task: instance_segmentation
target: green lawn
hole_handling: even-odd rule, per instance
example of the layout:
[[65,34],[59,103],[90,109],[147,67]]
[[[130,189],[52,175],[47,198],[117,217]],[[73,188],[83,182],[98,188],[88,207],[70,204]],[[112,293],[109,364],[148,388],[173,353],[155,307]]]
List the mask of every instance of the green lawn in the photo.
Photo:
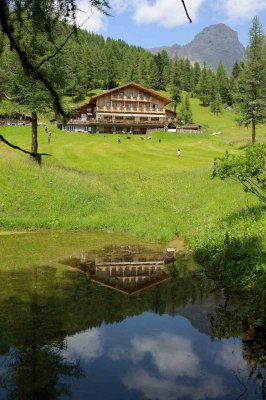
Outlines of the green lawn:
[[[241,187],[229,181],[210,180],[212,162],[214,158],[224,153],[225,149],[238,153],[250,139],[250,130],[236,126],[233,111],[224,111],[223,115],[217,117],[212,115],[207,108],[200,106],[198,100],[191,99],[195,122],[208,127],[206,134],[168,134],[163,132],[154,134],[151,140],[142,140],[136,135],[130,140],[122,136],[121,144],[118,144],[116,135],[95,135],[62,132],[52,127],[52,141],[49,145],[43,127],[39,127],[39,139],[40,151],[51,153],[53,157],[46,157],[42,169],[29,162],[28,157],[21,153],[10,149],[0,143],[0,186],[1,190],[0,205],[0,230],[46,229],[100,230],[132,234],[149,240],[164,241],[172,240],[177,234],[184,238],[191,247],[195,248],[208,241],[219,241],[228,230],[232,236],[254,235],[263,235],[266,220],[264,207],[251,195],[244,193]],[[0,131],[10,141],[25,148],[30,149],[30,127],[3,127]],[[257,140],[265,142],[265,127],[259,127]],[[178,147],[182,149],[182,157],[178,160],[176,153]]]

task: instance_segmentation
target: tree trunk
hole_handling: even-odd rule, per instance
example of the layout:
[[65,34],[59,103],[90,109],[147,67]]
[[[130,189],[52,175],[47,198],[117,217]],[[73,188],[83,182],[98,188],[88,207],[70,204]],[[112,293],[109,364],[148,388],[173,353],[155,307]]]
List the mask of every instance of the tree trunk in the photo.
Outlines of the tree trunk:
[[254,144],[256,140],[256,122],[254,117],[253,116],[252,123],[252,143]]
[[37,153],[38,151],[38,146],[37,129],[37,114],[36,112],[32,112],[32,139],[31,152],[33,153]]

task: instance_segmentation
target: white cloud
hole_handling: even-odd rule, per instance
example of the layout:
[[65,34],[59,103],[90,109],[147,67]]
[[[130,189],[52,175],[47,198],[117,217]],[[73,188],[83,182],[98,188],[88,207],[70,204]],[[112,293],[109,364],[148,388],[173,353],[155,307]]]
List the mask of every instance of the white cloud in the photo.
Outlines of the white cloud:
[[160,373],[165,377],[186,376],[184,375],[195,376],[197,372],[199,361],[198,357],[193,352],[191,344],[189,340],[169,333],[161,333],[157,338],[149,337],[134,337],[131,342],[133,351],[132,354],[135,360],[139,361],[144,358],[145,354],[149,353],[152,357],[155,365]]
[[253,18],[257,13],[266,9],[266,0],[252,0],[254,1],[246,0],[219,0],[217,3],[219,7],[225,11],[230,21],[237,20],[247,20]]
[[94,359],[99,358],[103,353],[103,345],[101,336],[99,330],[95,328],[66,338],[66,349],[64,352],[64,356],[69,359],[81,359],[87,362]]
[[85,29],[92,32],[98,32],[104,28],[105,24],[105,20],[106,16],[101,13],[100,11],[93,7],[89,4],[88,0],[79,0],[78,3],[78,10],[76,14],[76,17],[78,26],[82,24],[89,16],[90,18],[82,25],[82,29]]
[[[153,1],[147,0],[135,0],[134,7],[133,20],[140,25],[154,23],[169,28],[177,26],[188,23],[188,20],[183,7],[181,1],[175,0],[157,0]],[[200,7],[205,0],[192,0],[187,2],[187,6],[189,14],[192,20],[196,20],[198,11]]]
[[155,400],[174,400],[184,398],[192,400],[204,400],[207,398],[223,398],[229,391],[224,387],[220,378],[212,374],[207,374],[201,377],[200,378],[200,385],[191,382],[191,384],[179,383],[176,379],[153,376],[143,368],[137,368],[130,371],[123,379],[123,383],[128,389],[141,391],[145,397],[145,398]]
[[159,372],[165,377],[186,376],[184,375],[194,376],[197,372],[199,361],[198,357],[194,353],[190,341],[179,336],[163,332],[158,337],[140,336],[136,336],[131,340],[130,347],[126,349],[120,346],[116,346],[110,350],[109,355],[113,360],[128,359],[135,363],[139,362],[144,358],[146,354],[150,354]]
[[243,353],[242,346],[241,342],[236,342],[234,343],[230,342],[228,343],[224,343],[221,350],[218,354],[216,358],[215,363],[224,367],[229,370],[236,371],[247,371],[248,367],[247,363],[243,357]]
[[132,1],[130,0],[111,0],[110,3],[111,10],[111,14],[112,14],[112,10],[117,13],[122,13],[128,10],[132,4]]
[[[188,398],[192,400],[204,400],[208,397],[213,398],[225,396],[227,392],[227,388],[223,384],[222,379],[201,369],[200,360],[193,350],[192,344],[190,340],[174,334],[164,332],[156,337],[148,336],[137,336],[132,339],[129,347],[115,346],[108,354],[114,361],[122,359],[127,359],[134,363],[135,367],[130,370],[122,379],[124,384],[128,389],[141,391],[146,398],[156,400],[175,400],[178,398]],[[137,365],[143,361],[147,354],[151,357],[157,372],[155,376],[145,369]],[[191,384],[181,382],[183,376],[190,380]],[[197,381],[201,383],[196,383],[196,390],[194,385]]]

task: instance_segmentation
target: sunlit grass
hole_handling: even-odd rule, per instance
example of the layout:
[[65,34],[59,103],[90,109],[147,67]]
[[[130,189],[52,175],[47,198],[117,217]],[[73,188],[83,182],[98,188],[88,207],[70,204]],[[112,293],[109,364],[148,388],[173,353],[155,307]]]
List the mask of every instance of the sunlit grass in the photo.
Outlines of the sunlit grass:
[[[264,234],[265,220],[265,209],[260,214],[255,211],[261,207],[255,197],[243,192],[241,187],[229,181],[210,180],[211,168],[214,158],[224,153],[225,149],[238,153],[250,139],[250,132],[243,128],[236,126],[233,110],[225,110],[221,116],[216,117],[209,112],[209,108],[201,107],[197,99],[192,99],[194,121],[207,127],[206,134],[170,134],[163,132],[154,134],[151,140],[141,140],[138,136],[128,139],[121,137],[121,144],[117,144],[117,135],[93,135],[78,133],[67,133],[51,127],[52,139],[49,145],[43,127],[39,127],[39,144],[41,152],[51,153],[53,157],[46,157],[41,169],[34,164],[24,154],[12,150],[0,143],[0,187],[1,191],[0,204],[0,230],[44,229],[99,230],[132,234],[142,238],[160,241],[169,241],[179,234],[194,248],[202,242],[220,240],[227,231],[236,236],[248,234]],[[26,149],[30,148],[30,127],[1,127],[1,133],[12,142]],[[258,127],[258,137],[259,141],[265,141],[264,127]],[[176,156],[177,148],[181,148],[182,155],[180,160]],[[248,209],[253,210],[242,218],[241,213]],[[238,218],[232,220],[232,216],[237,214]]]

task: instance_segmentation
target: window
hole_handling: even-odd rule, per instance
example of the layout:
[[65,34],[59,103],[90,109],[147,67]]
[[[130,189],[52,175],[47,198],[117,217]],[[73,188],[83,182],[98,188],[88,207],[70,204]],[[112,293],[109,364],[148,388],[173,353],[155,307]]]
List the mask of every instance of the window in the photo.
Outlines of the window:
[[140,105],[141,108],[146,109],[146,104],[142,103]]
[[157,109],[158,108],[158,104],[153,104],[153,109]]
[[152,117],[152,122],[159,121],[159,117]]
[[127,106],[130,110],[132,107],[132,103],[128,103]]

